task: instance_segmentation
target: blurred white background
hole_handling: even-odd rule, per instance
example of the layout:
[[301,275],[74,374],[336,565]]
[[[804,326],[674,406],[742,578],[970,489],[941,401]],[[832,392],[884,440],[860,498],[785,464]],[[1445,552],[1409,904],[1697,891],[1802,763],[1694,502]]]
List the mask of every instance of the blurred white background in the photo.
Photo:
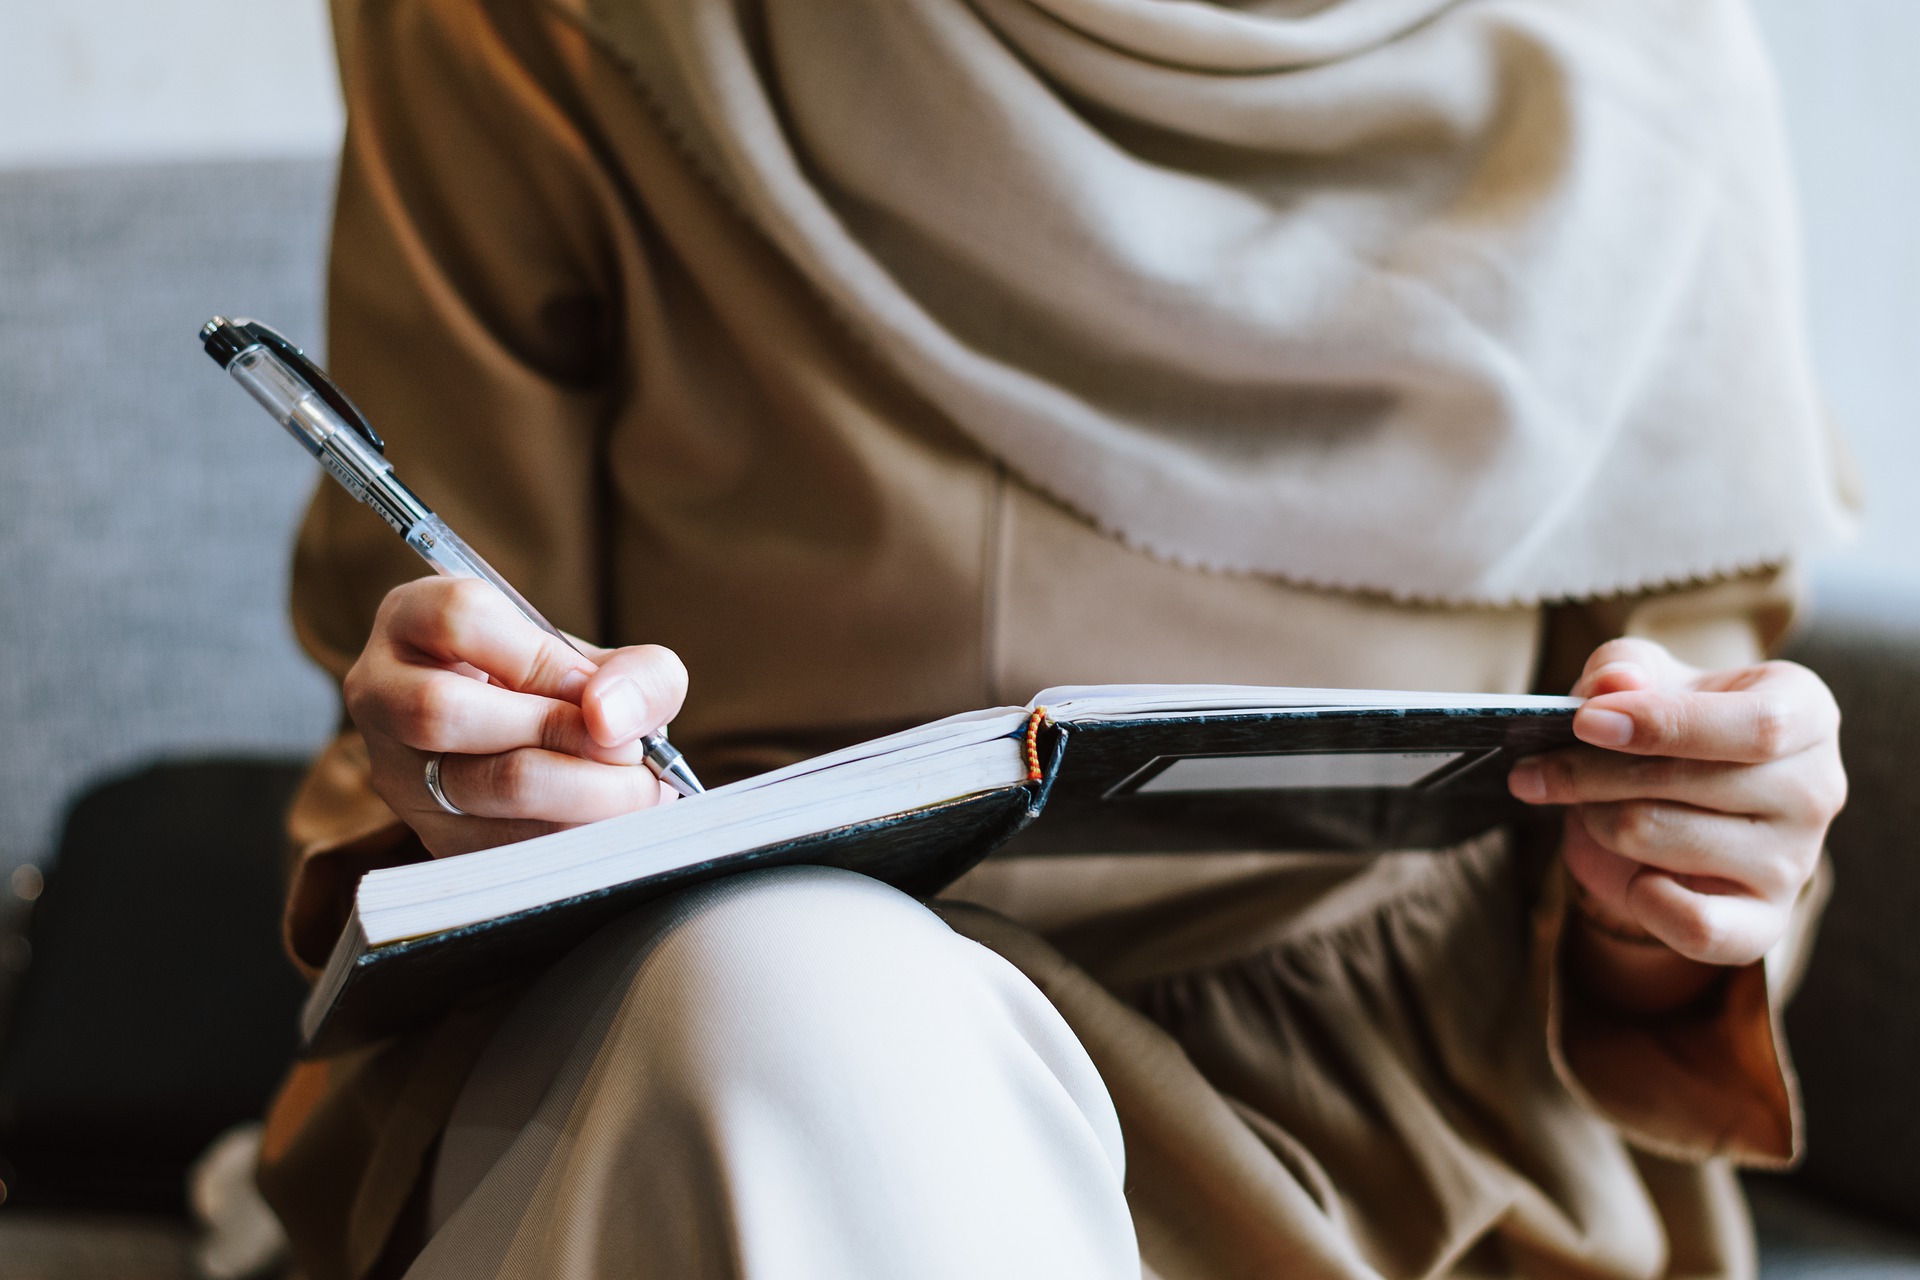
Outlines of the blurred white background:
[[1819,567],[1829,585],[1853,592],[1895,583],[1920,594],[1920,350],[1920,76],[1913,71],[1920,54],[1920,3],[1908,0],[1756,0],[1781,80],[1800,183],[1808,262],[1809,308],[1817,361],[1829,402],[1856,452],[1870,503],[1860,541]]
[[0,0],[0,168],[67,166],[127,161],[319,155],[336,148],[342,119],[324,0],[254,0],[240,5],[187,0]]
[[[1920,592],[1920,332],[1920,74],[1920,2],[1907,0],[1754,0],[1779,65],[1802,184],[1809,271],[1809,306],[1817,356],[1830,401],[1857,454],[1871,503],[1860,542],[1818,566],[1823,580],[1853,589],[1899,585]],[[0,169],[165,160],[326,154],[337,144],[341,118],[322,0],[257,0],[245,6],[212,5],[205,0],[90,0],[84,4],[0,0]]]

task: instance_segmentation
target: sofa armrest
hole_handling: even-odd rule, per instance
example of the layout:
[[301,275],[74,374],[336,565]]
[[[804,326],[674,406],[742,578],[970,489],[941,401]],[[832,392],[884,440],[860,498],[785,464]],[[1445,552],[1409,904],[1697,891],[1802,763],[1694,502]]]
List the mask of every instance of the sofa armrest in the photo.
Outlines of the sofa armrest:
[[1823,607],[1783,655],[1811,667],[1831,685],[1843,713],[1842,744],[1852,795],[1829,835],[1836,887],[1805,980],[1787,1016],[1789,1033],[1804,1092],[1809,1150],[1800,1179],[1814,1190],[1914,1228],[1920,1228],[1920,1105],[1914,1096],[1920,1073],[1920,862],[1920,604],[1889,593],[1876,598],[1858,596]]

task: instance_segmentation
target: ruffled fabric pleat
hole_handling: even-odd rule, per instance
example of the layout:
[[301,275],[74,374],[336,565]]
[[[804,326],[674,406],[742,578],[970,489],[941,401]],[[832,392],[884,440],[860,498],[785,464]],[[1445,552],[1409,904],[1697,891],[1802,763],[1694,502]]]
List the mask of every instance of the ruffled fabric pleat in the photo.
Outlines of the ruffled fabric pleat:
[[[1266,1274],[1263,1265],[1323,1276],[1580,1275],[1647,1278],[1671,1275],[1678,1242],[1693,1274],[1741,1274],[1747,1228],[1725,1164],[1660,1162],[1657,1177],[1611,1122],[1564,1085],[1553,1064],[1537,976],[1530,873],[1500,838],[1457,851],[1348,860],[1346,872],[1277,874],[1270,885],[1238,885],[1229,895],[1245,920],[1265,915],[1264,931],[1231,957],[1178,968],[1214,901],[1074,927],[1046,940],[979,908],[954,907],[949,921],[1019,964],[1063,1011],[1113,1089],[1129,1144],[1129,1191],[1151,1273],[1168,1278]],[[1173,967],[1142,975],[1136,957],[1144,952]]]

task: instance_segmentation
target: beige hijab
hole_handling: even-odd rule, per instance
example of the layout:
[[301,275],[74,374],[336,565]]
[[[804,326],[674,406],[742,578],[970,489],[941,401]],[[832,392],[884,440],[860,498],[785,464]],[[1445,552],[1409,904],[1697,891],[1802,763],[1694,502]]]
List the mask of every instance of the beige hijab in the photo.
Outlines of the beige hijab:
[[1838,533],[1846,522],[1805,352],[1789,185],[1774,91],[1751,20],[1738,0],[779,0],[577,0],[584,20],[623,57],[690,157],[896,373],[1004,464],[1132,544],[1186,564],[1435,601],[1498,603],[1600,595],[1772,563]]

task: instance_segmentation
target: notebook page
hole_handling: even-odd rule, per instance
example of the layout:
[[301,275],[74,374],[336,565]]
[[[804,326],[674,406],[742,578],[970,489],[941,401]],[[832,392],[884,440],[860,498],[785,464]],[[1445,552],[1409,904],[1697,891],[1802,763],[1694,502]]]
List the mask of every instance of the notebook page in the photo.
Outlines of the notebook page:
[[940,737],[888,755],[844,761],[840,766],[789,777],[782,785],[752,787],[744,783],[619,818],[456,858],[380,870],[363,878],[357,900],[361,922],[372,944],[456,927],[632,880],[660,871],[1015,784],[1027,776],[1022,743],[999,732],[985,738],[971,731],[961,741]]

